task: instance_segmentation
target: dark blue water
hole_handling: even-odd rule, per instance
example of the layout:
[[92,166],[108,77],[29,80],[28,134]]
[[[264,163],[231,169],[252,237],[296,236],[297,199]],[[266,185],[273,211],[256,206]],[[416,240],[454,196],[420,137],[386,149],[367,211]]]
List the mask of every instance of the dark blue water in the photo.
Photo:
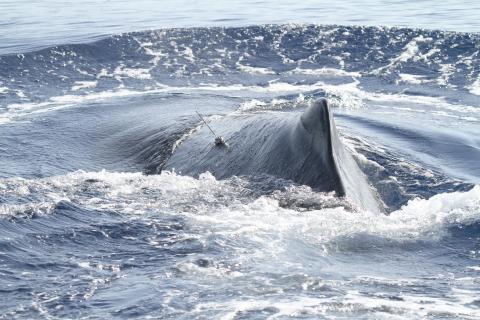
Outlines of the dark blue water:
[[[345,319],[480,319],[480,44],[479,5],[475,2],[392,1],[318,2],[168,2],[91,1],[2,1],[0,10],[0,319]],[[343,141],[381,197],[388,214],[380,215],[357,209],[348,201],[273,177],[234,177],[219,181],[206,171],[198,179],[160,170],[174,149],[197,131],[200,122],[194,111],[201,111],[214,128],[216,120],[237,115],[299,113],[321,96],[328,99]]]

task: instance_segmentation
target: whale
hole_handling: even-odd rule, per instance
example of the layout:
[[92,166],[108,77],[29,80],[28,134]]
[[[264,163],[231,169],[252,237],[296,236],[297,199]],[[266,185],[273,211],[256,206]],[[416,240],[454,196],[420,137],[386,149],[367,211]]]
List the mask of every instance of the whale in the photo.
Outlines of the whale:
[[249,176],[268,175],[292,181],[297,184],[306,185],[319,192],[334,192],[337,197],[345,197],[359,209],[374,212],[383,212],[381,200],[352,156],[343,145],[337,131],[331,111],[326,99],[318,99],[302,112],[270,112],[266,111],[226,116],[209,123],[217,132],[221,133],[226,143],[214,144],[211,129],[202,127],[178,145],[163,166],[162,170],[174,171],[179,174],[197,177],[208,170],[216,179],[223,179],[235,176]]

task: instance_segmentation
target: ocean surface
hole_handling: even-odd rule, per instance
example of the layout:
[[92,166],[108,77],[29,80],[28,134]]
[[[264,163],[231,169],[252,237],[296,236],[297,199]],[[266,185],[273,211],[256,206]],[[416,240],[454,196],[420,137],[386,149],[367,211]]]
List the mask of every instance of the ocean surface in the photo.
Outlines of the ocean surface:
[[[140,1],[0,0],[0,319],[480,319],[480,2],[476,1],[283,1]],[[299,114],[320,97],[329,100],[342,141],[382,199],[386,214],[363,211],[334,195],[273,177],[238,176],[218,181],[209,171],[195,178],[161,168],[177,146],[196,133],[203,124],[193,110],[201,112],[215,129],[215,120],[237,115]]]

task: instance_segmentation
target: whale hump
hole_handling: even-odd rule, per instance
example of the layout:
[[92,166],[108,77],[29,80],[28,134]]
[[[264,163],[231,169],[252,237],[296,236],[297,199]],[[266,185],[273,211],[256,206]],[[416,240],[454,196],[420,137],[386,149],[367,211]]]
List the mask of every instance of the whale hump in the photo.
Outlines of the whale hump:
[[[340,196],[346,196],[362,208],[375,212],[382,212],[381,200],[376,192],[369,184],[364,174],[360,169],[350,153],[345,148],[339,137],[333,117],[332,113],[326,99],[318,100],[305,110],[300,119],[303,129],[310,134],[313,142],[310,147],[318,156],[323,157],[324,166],[330,169],[330,175],[334,177],[329,186]],[[300,139],[307,140],[307,135],[302,133]],[[317,179],[312,185],[320,184],[321,179]]]
[[381,212],[378,198],[353,158],[345,149],[338,135],[330,108],[325,98],[312,103],[299,117],[298,112],[268,112],[227,116],[213,123],[215,129],[225,137],[230,147],[226,148],[219,148],[212,143],[211,133],[204,128],[194,134],[177,148],[165,165],[163,169],[174,170],[182,174],[197,176],[201,173],[209,171],[218,179],[241,175],[252,176],[266,174],[286,179],[309,186],[319,191],[326,192],[334,191],[338,196],[346,196],[361,208],[376,212]]
[[300,118],[302,123],[306,130],[313,132],[317,130],[321,131],[326,134],[330,132],[330,125],[331,121],[330,110],[328,105],[327,100],[322,98],[316,101],[309,107],[304,111]]
[[304,111],[292,133],[290,144],[293,153],[305,155],[305,160],[302,167],[296,170],[296,177],[290,177],[295,181],[318,189],[321,191],[335,191],[338,196],[345,196],[345,190],[337,165],[337,160],[335,154],[335,148],[341,147],[336,136],[337,135],[335,127],[327,101],[324,98],[316,101]]

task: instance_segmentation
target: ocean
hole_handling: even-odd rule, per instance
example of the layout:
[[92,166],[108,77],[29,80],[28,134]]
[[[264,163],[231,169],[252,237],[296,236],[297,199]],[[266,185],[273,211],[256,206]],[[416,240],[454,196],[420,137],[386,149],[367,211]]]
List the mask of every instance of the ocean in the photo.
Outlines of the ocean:
[[[480,3],[473,1],[310,1],[160,1],[68,0],[20,1],[0,0],[0,319],[480,319],[480,53]],[[322,97],[328,101],[343,145],[354,159],[379,198],[382,214],[357,207],[350,199],[271,175],[238,175],[221,178],[208,171],[192,176],[163,168],[174,153],[205,130],[197,110],[220,136],[246,120],[260,118],[269,121],[296,117]]]

